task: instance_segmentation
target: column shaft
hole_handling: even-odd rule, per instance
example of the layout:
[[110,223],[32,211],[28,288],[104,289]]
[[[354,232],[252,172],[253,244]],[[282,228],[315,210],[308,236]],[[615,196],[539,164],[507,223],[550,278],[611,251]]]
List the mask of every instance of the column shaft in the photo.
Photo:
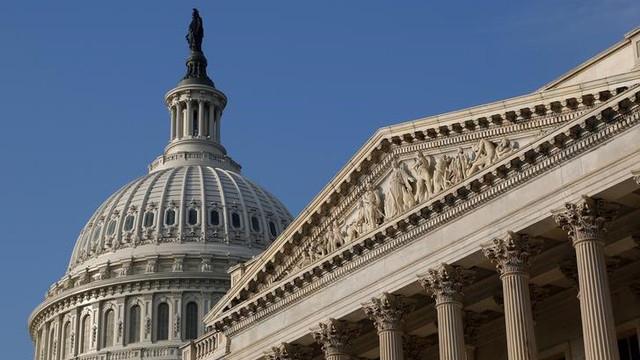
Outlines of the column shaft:
[[208,135],[211,140],[215,140],[216,138],[216,128],[215,130],[217,120],[215,118],[215,108],[214,104],[210,102],[208,108],[209,112],[208,113],[208,117],[209,121],[208,125],[209,131]]
[[170,109],[171,122],[170,125],[170,141],[174,140],[176,136],[176,115],[177,111],[175,106],[171,106]]
[[593,239],[580,241],[574,245],[576,250],[579,284],[579,293],[583,333],[587,360],[615,360],[619,359],[612,306],[602,242]]
[[436,307],[437,311],[439,348],[439,360],[465,360],[466,358],[462,312],[462,303],[451,299],[437,299]]
[[205,120],[204,101],[200,100],[198,102],[198,136],[202,136],[201,137],[205,136],[206,130],[205,124]]
[[181,102],[176,103],[176,129],[175,127],[176,134],[176,138],[179,139],[183,137],[184,131],[184,114],[183,107]]
[[186,102],[186,116],[184,120],[185,122],[185,135],[188,136],[192,136],[193,134],[193,127],[192,129],[193,123],[193,117],[192,104],[190,100]]
[[533,360],[537,359],[536,343],[532,310],[531,305],[528,282],[528,276],[524,273],[508,273],[501,276],[503,287],[503,292],[508,355],[509,360]]
[[220,109],[216,109],[215,112],[215,127],[216,141],[219,143],[221,143],[221,113]]

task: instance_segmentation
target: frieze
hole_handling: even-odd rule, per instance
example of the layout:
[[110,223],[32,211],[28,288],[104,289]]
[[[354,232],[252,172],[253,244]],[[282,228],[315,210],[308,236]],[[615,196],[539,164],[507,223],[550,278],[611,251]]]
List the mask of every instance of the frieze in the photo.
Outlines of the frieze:
[[[261,306],[257,301],[268,293],[274,293],[274,288],[267,290],[250,300],[242,299],[227,299],[227,305],[230,300],[234,310],[230,311],[229,304],[215,323],[217,329],[231,335],[246,326],[252,321],[294,301],[298,298],[318,289],[349,271],[364,264],[419,235],[469,211],[480,203],[485,202],[579,154],[637,123],[639,119],[636,92],[631,90],[613,98],[611,106],[598,108],[538,139],[470,176],[462,183],[452,187],[431,199],[426,206],[415,208],[400,217],[379,226],[375,232],[359,239],[357,243],[349,244],[332,256],[328,256],[314,266],[297,271],[285,280],[280,281],[277,286],[284,291],[277,302],[264,301]],[[254,310],[243,316],[239,309],[250,304],[259,304]],[[303,280],[308,276],[314,279],[313,283]],[[454,201],[446,201],[447,196],[453,197]]]

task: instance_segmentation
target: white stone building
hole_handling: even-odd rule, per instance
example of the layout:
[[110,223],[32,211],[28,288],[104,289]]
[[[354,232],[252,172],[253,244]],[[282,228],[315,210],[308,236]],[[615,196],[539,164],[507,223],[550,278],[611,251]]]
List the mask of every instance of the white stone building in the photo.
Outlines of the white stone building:
[[231,289],[204,318],[207,333],[182,347],[182,360],[254,360],[329,359],[553,360],[568,359],[609,360],[638,359],[640,320],[640,29],[636,29],[610,48],[533,93],[379,129],[259,258],[233,269]]
[[150,164],[148,174],[132,181],[117,191],[101,204],[80,233],[65,276],[50,287],[43,303],[36,308],[29,319],[29,330],[35,346],[35,360],[95,359],[143,359],[176,360],[180,358],[179,345],[204,333],[203,316],[224,294],[231,285],[227,268],[248,261],[265,249],[292,220],[291,215],[277,198],[240,174],[240,166],[229,157],[221,143],[220,124],[227,99],[206,74],[207,61],[201,50],[193,48],[187,62],[187,75],[165,97],[171,120],[169,143],[162,154]]

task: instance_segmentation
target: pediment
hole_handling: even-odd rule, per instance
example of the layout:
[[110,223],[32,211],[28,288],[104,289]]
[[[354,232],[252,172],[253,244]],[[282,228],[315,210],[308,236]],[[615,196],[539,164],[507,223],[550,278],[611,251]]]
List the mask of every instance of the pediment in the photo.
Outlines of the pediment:
[[[205,323],[210,324],[217,316],[243,304],[253,303],[254,297],[259,304],[281,297],[284,290],[306,282],[311,282],[321,269],[334,267],[333,262],[350,260],[333,256],[346,248],[353,248],[355,252],[366,251],[377,236],[394,236],[400,227],[411,226],[412,218],[405,215],[427,206],[428,211],[435,211],[457,202],[456,198],[471,192],[505,170],[528,161],[522,153],[512,164],[510,157],[561,127],[583,116],[627,89],[627,83],[603,83],[571,92],[556,90],[517,98],[385,128],[377,132],[272,245],[248,268],[243,276],[205,318]],[[490,168],[490,174],[483,175]]]
[[597,80],[615,77],[635,71],[640,71],[640,28],[636,28],[625,35],[624,39],[602,52],[593,57],[556,79],[543,86],[540,91],[555,89],[581,84]]

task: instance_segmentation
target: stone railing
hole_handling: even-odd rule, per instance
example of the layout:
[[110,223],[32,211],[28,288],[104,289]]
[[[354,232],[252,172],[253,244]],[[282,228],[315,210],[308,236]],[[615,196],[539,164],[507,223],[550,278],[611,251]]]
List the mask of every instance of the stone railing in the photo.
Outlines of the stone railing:
[[156,347],[145,349],[135,348],[137,349],[126,349],[102,352],[90,354],[79,355],[70,359],[77,360],[141,360],[145,359],[162,360],[171,360],[176,359],[180,349],[176,346],[164,346],[162,347]]
[[217,333],[213,332],[210,332],[182,347],[182,360],[202,360],[206,359],[210,355],[212,355],[217,348]]

